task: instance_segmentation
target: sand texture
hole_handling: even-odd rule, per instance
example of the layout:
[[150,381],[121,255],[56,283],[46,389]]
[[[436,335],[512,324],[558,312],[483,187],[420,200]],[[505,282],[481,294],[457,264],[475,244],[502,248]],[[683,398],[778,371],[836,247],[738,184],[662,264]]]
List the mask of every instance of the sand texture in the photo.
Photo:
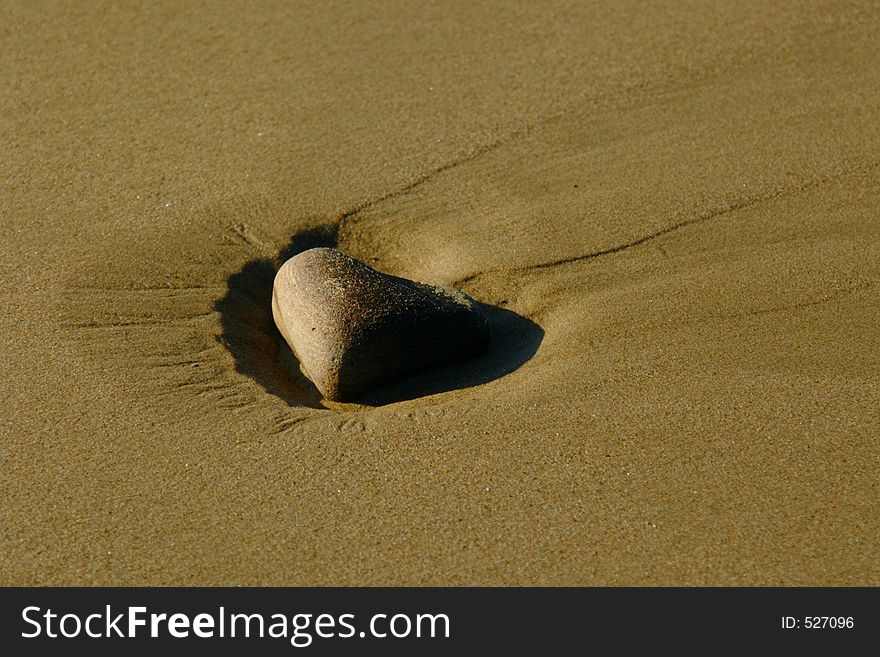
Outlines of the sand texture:
[[[880,457],[880,4],[868,2],[472,3],[4,3],[0,28],[0,364],[0,584],[653,584],[880,584]],[[272,282],[278,263],[310,246],[334,246],[385,273],[460,289],[480,303],[493,333],[488,354],[374,393],[358,404],[328,403],[299,375],[271,320]]]

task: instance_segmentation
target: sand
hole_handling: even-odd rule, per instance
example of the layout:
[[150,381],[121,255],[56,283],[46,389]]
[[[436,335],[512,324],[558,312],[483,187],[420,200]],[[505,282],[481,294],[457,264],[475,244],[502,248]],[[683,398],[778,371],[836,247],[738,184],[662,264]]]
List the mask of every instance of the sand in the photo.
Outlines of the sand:
[[[595,3],[349,3],[305,5],[230,3],[4,3],[0,40],[0,363],[0,581],[4,584],[306,584],[315,585],[880,584],[878,470],[880,415],[880,9],[874,3]],[[485,358],[426,376],[357,404],[326,404],[297,377],[273,330],[268,302],[276,263],[305,244],[329,243],[391,275],[462,288],[491,312],[493,348]]]

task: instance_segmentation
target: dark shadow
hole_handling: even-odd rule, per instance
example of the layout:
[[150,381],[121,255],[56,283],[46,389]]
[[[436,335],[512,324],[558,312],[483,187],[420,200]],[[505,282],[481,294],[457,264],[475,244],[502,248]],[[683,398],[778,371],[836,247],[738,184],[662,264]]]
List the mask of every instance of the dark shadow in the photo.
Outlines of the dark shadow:
[[297,234],[274,261],[268,258],[253,260],[245,264],[240,271],[227,277],[227,293],[215,303],[214,309],[219,312],[222,330],[220,339],[234,357],[237,371],[255,380],[268,392],[282,399],[290,405],[324,408],[320,394],[312,383],[301,373],[298,363],[275,325],[271,308],[272,291],[275,274],[280,264],[302,251],[321,246],[336,246],[336,227],[321,226]]
[[279,266],[291,258],[299,253],[313,248],[326,247],[336,248],[337,247],[339,224],[328,224],[319,226],[302,231],[293,236],[288,246],[280,252],[277,257],[277,261]]
[[480,385],[499,378],[517,369],[525,363],[536,353],[544,335],[543,329],[531,320],[500,306],[492,306],[478,302],[478,307],[488,321],[491,339],[488,351],[481,355],[424,372],[397,383],[368,393],[360,399],[360,403],[377,406]]
[[[220,315],[222,330],[220,339],[233,355],[237,371],[255,380],[267,391],[293,406],[325,408],[320,394],[314,386],[301,372],[297,360],[275,326],[271,308],[272,288],[276,271],[281,264],[298,253],[316,247],[335,247],[337,242],[336,226],[321,226],[297,234],[274,261],[267,258],[250,261],[227,279],[227,292],[213,307]],[[502,307],[478,303],[479,308],[488,321],[491,339],[488,351],[482,355],[421,373],[397,383],[371,392],[359,399],[359,403],[377,406],[482,384],[501,377],[517,369],[535,354],[544,336],[543,330],[530,320]]]

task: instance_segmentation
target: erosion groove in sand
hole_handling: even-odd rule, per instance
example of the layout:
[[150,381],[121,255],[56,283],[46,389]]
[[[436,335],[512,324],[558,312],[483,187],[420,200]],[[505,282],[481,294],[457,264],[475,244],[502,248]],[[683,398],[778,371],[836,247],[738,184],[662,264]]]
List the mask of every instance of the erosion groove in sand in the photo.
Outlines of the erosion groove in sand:
[[861,174],[876,168],[879,163],[874,163],[855,172],[848,172],[816,178],[787,188],[776,190],[728,203],[716,209],[708,211],[632,241],[589,253],[546,262],[542,262],[511,270],[498,269],[476,272],[456,281],[455,285],[462,285],[482,276],[500,271],[512,271],[521,272],[555,267],[580,262],[618,253],[637,247],[685,228],[695,226],[765,202],[777,200],[787,196],[804,192],[812,188],[844,177],[848,175]]

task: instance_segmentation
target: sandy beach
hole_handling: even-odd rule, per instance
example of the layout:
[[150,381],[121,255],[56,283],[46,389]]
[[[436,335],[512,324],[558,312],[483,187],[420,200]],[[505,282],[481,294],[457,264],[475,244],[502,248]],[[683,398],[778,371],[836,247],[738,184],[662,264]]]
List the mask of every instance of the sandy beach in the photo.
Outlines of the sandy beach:
[[[0,363],[0,585],[880,585],[880,5],[868,2],[470,3],[4,2],[0,39]],[[333,246],[388,274],[460,289],[482,305],[493,336],[488,354],[370,393],[358,403],[326,402],[301,374],[272,321],[273,274],[288,256],[312,246]]]

